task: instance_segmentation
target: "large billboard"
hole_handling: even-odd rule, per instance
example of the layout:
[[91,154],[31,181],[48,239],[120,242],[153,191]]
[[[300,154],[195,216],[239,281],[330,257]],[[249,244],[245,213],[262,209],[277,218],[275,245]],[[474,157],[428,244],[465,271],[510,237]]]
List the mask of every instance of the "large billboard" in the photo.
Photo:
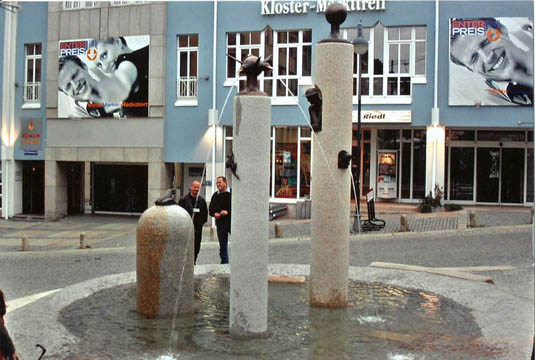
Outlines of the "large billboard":
[[494,106],[533,106],[533,20],[528,18],[512,18],[499,17],[495,18],[450,18],[449,77],[449,105]]
[[148,117],[148,98],[149,36],[127,36],[102,39],[89,39],[67,40],[59,42],[58,103],[58,118],[139,117]]

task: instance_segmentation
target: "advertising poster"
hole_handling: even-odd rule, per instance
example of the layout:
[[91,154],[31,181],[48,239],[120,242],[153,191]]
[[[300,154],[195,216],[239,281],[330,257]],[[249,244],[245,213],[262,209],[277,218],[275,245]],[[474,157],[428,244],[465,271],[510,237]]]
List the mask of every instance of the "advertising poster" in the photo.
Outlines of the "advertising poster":
[[84,39],[59,41],[58,96],[58,118],[144,117],[148,117],[148,92],[149,46],[150,36],[129,36],[104,39]]
[[449,71],[449,105],[486,106],[533,106],[533,19],[514,17],[516,18],[498,17],[494,18],[450,18]]

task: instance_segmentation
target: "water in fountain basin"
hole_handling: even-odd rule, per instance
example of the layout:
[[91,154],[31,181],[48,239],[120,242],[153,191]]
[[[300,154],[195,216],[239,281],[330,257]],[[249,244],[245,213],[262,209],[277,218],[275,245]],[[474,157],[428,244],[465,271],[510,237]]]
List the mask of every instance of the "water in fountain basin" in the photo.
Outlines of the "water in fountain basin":
[[253,339],[236,339],[230,336],[228,329],[229,278],[221,276],[195,280],[195,297],[201,309],[198,313],[177,318],[175,322],[176,336],[169,349],[167,335],[173,319],[145,319],[135,312],[135,283],[100,291],[65,308],[59,315],[61,323],[74,335],[80,338],[80,343],[65,346],[65,353],[51,355],[49,359],[65,359],[67,353],[73,359],[155,359],[163,360],[184,359],[234,359],[238,357],[246,359],[301,359],[306,358],[329,359],[423,359],[427,360],[472,359],[488,359],[502,354],[502,349],[481,342],[481,333],[468,309],[450,300],[428,292],[374,283],[350,282],[349,287],[350,308],[333,310],[308,307],[308,285],[269,284],[269,337]]

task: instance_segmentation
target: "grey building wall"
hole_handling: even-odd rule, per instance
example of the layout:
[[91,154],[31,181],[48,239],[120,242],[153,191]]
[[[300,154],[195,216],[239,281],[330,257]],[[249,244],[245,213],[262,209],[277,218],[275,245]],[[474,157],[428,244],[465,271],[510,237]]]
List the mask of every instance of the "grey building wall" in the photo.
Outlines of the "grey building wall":
[[[148,207],[152,204],[170,184],[171,175],[169,169],[163,161],[165,113],[165,83],[166,65],[164,60],[166,52],[166,12],[167,4],[163,2],[151,2],[139,5],[111,6],[109,2],[101,2],[97,9],[63,10],[61,2],[49,2],[48,9],[46,86],[47,145],[45,157],[45,219],[54,219],[66,215],[66,179],[61,162],[67,161],[84,163],[84,195],[86,212],[91,210],[90,168],[92,162],[148,164]],[[149,118],[97,119],[59,119],[57,110],[58,92],[58,51],[59,41],[89,38],[107,38],[117,36],[134,36],[137,35],[150,35],[149,58]]]
[[[3,10],[4,11],[0,11],[0,30],[1,34],[0,39],[0,64],[4,64],[4,43],[5,21],[5,11]],[[3,79],[3,66],[0,66],[0,79]],[[2,95],[2,86],[0,86],[0,98]],[[0,101],[0,113],[1,115],[2,108],[2,104]]]
[[[123,147],[131,142],[130,133],[122,130],[134,126],[140,130],[139,137],[146,133],[151,134],[150,138],[154,140],[153,147],[162,147],[162,142],[164,123],[165,62],[166,6],[165,2],[152,2],[148,4],[111,7],[108,2],[100,2],[100,8],[75,10],[62,10],[62,2],[50,2],[48,9],[47,76],[46,113],[49,120],[49,127],[62,132],[48,139],[47,147],[53,147],[58,145],[53,140],[59,138],[76,138],[76,134],[80,132],[85,125],[81,120],[67,126],[62,125],[71,119],[57,119],[57,104],[58,86],[57,82],[58,68],[58,41],[65,40],[87,38],[106,38],[116,36],[143,35],[150,35],[149,58],[149,118],[160,118],[160,121],[148,121],[142,118],[121,119],[121,121],[110,121],[107,127],[106,132],[115,134],[114,146]],[[86,140],[96,147],[104,146],[102,134],[96,130],[85,134]],[[156,139],[155,133],[159,133],[160,139]]]
[[[16,71],[15,108],[17,129],[16,133],[19,134],[14,146],[14,156],[16,160],[44,160],[45,157],[44,152],[46,136],[46,110],[45,106],[46,82],[46,75],[45,71],[47,61],[46,56],[47,46],[47,15],[48,3],[44,2],[26,2],[18,4],[20,7],[17,12],[18,20],[17,30]],[[40,107],[36,109],[23,108],[24,102],[25,64],[25,44],[41,43],[42,47],[41,78]],[[25,155],[21,145],[21,120],[24,118],[39,119],[41,128],[41,141],[37,155]]]

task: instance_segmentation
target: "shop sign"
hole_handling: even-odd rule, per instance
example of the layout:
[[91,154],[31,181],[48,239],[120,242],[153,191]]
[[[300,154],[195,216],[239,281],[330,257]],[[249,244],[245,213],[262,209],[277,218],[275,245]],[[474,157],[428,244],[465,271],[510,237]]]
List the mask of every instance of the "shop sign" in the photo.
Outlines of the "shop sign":
[[20,148],[22,150],[26,153],[26,151],[36,151],[42,148],[42,118],[21,118],[21,125],[22,129],[21,133]]
[[[389,110],[389,111],[374,110],[372,111],[361,111],[361,123],[411,123],[412,115],[410,110],[402,111]],[[352,115],[352,119],[353,123],[358,123],[358,111],[353,111]]]
[[261,15],[280,15],[305,14],[309,12],[324,13],[329,5],[334,2],[342,3],[346,8],[348,12],[367,11],[376,11],[385,10],[386,6],[386,0],[344,0],[332,1],[328,0],[308,1],[291,0],[287,1],[271,0],[261,0]]

